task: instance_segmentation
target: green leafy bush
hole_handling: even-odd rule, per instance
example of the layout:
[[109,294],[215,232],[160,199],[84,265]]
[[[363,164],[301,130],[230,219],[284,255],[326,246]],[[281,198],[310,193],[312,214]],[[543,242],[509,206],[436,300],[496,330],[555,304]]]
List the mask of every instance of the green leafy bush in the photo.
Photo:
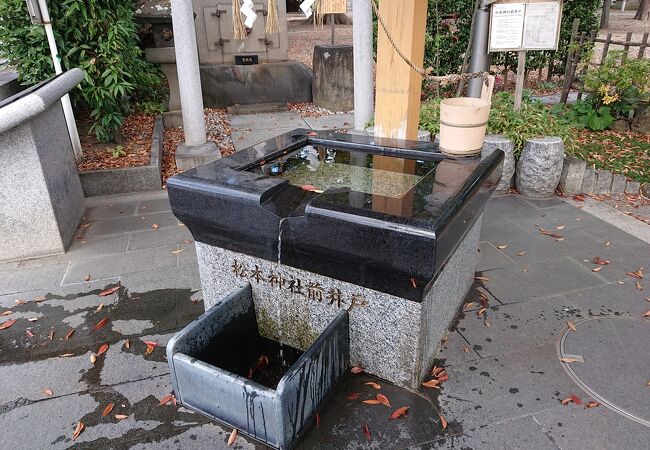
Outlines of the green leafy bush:
[[643,102],[647,102],[650,98],[650,60],[644,59],[634,59],[626,58],[623,51],[611,51],[607,56],[602,66],[589,70],[584,79],[584,86],[591,94],[595,107],[608,106],[620,117],[638,108]]
[[[87,109],[94,123],[91,129],[100,141],[109,142],[123,122],[124,115],[130,111],[134,103],[149,100],[159,100],[164,95],[163,80],[157,68],[144,60],[142,51],[138,45],[137,29],[133,18],[134,0],[63,0],[50,3],[49,8],[62,65],[66,70],[77,66],[86,72],[79,89],[71,92],[76,109]],[[7,59],[18,71],[20,81],[24,84],[34,84],[55,75],[43,26],[31,24],[24,0],[1,0],[0,5],[0,40],[3,44],[0,50],[0,57]]]
[[605,105],[599,106],[596,99],[590,96],[583,100],[579,100],[572,106],[566,107],[562,104],[555,104],[551,110],[553,113],[562,115],[573,127],[582,129],[585,128],[596,131],[600,131],[608,128],[615,120],[611,113],[611,108]]
[[[519,155],[527,139],[542,136],[558,136],[563,139],[567,152],[572,153],[575,143],[571,133],[571,126],[565,120],[551,113],[551,111],[540,102],[531,100],[529,91],[524,97],[521,108],[515,112],[513,95],[505,92],[501,92],[493,95],[487,133],[492,134],[504,134],[514,143],[515,155]],[[423,103],[420,113],[420,127],[434,134],[439,133],[439,111],[441,99],[437,98]]]

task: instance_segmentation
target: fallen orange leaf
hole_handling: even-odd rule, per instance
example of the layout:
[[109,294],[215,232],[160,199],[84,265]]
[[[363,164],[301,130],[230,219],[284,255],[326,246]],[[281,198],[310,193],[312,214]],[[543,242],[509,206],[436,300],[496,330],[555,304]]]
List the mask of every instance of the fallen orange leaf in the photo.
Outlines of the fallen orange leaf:
[[356,374],[358,374],[364,371],[364,368],[361,366],[356,366],[351,369],[351,373]]
[[229,447],[236,441],[237,437],[237,429],[233,429],[233,430],[231,433],[227,442],[227,447]]
[[517,256],[522,256],[526,254],[526,251],[521,251],[517,253]]
[[104,417],[108,415],[112,411],[114,407],[114,403],[109,403],[105,408],[102,413],[102,417]]
[[442,382],[438,381],[440,380],[435,379],[425,382],[422,383],[422,386],[429,388],[432,388],[439,389],[439,384]]
[[434,365],[434,366],[431,373],[433,376],[437,376],[438,374],[444,370],[444,368],[440,367]]
[[[147,346],[158,347],[159,345],[158,343],[153,341],[143,340],[143,344],[144,342]],[[262,358],[266,358],[266,364],[268,365],[268,359],[267,357],[263,355],[264,356],[260,357],[260,360],[262,360]],[[258,361],[258,364],[260,364],[260,361]]]
[[103,344],[99,349],[97,353],[98,356],[103,354],[104,353],[109,349],[109,345],[107,344]]
[[389,420],[394,420],[400,417],[404,416],[408,414],[409,407],[408,406],[404,406],[397,409],[390,415]]
[[34,335],[30,330],[26,330],[25,332],[28,337],[33,337]]
[[55,332],[55,331],[53,328],[48,334],[49,340],[51,340],[52,342]]
[[103,327],[108,321],[109,320],[108,317],[106,317],[102,319],[93,327],[94,332],[95,331]]
[[487,281],[485,282],[489,281],[489,278],[482,276],[475,276],[475,280],[478,281]]
[[114,293],[119,290],[120,286],[119,285],[105,290],[100,293],[99,296],[101,297],[108,296]]
[[592,272],[598,272],[602,270],[602,266],[598,266],[594,268],[592,268]]
[[443,382],[448,381],[449,377],[446,371],[444,370],[437,375],[437,379],[441,382]]
[[365,385],[368,385],[378,390],[381,389],[381,385],[377,383],[373,382],[366,382]]
[[642,314],[642,317],[650,317],[650,311],[649,309],[646,313]]
[[600,406],[600,404],[599,402],[591,401],[586,404],[585,404],[584,408],[588,409]]
[[146,349],[144,354],[146,355],[150,355],[154,351],[155,347],[147,344]]
[[354,393],[352,393],[347,396],[347,400],[355,400],[359,398],[360,397],[360,393],[356,392]]
[[388,407],[391,407],[390,403],[388,399],[385,395],[381,394],[377,394],[376,399],[382,404]]
[[51,397],[53,396],[53,392],[52,390],[48,388],[44,388],[42,391],[46,396]]
[[75,430],[73,434],[73,440],[77,440],[76,439],[80,434],[84,428],[85,426],[83,422],[79,421]]
[[468,303],[464,305],[464,309],[469,309],[475,306],[476,306],[476,302],[472,302]]
[[567,321],[566,323],[568,327],[570,330],[575,332],[576,330],[576,325],[571,321]]
[[1,313],[0,312],[0,316],[4,316],[11,315],[13,312],[10,310],[6,310],[8,311],[5,311]]
[[90,360],[91,364],[95,364],[95,363],[97,359],[96,355],[95,354],[91,354],[90,356]]
[[131,340],[127,339],[124,344],[124,346],[127,350],[130,349],[130,341]]
[[164,405],[172,401],[172,400],[174,396],[173,394],[169,394],[161,399],[158,406]]
[[637,281],[636,284],[636,289],[639,290],[643,290],[643,288],[639,281]]
[[97,308],[95,312],[96,313],[100,312],[103,308],[104,304],[103,301]]
[[476,314],[480,317],[482,315],[483,315],[488,308],[484,307],[478,310]]
[[72,336],[75,332],[75,329],[73,328],[71,329],[70,329],[64,338],[66,340],[67,340],[72,337]]
[[417,288],[416,279],[413,277],[411,277],[410,279],[411,285],[412,283],[413,288]]
[[560,358],[560,361],[566,363],[573,363],[578,361],[578,359],[577,358],[567,357],[565,358]]
[[448,425],[447,421],[443,415],[441,414],[439,414],[439,416],[441,423],[442,429],[444,430],[446,429]]
[[129,415],[117,414],[116,413],[115,418],[118,420],[122,420],[127,418],[128,416]]
[[153,223],[151,227],[153,230],[157,230],[159,227],[159,225],[154,223],[154,225]]
[[365,400],[362,402],[370,405],[374,405],[381,404],[381,402],[375,399],[368,399],[370,400]]
[[508,244],[506,244],[502,245],[496,246],[497,249],[502,250],[508,247]]
[[6,321],[5,321],[0,324],[0,330],[6,329],[12,326],[16,321],[16,319],[10,319]]

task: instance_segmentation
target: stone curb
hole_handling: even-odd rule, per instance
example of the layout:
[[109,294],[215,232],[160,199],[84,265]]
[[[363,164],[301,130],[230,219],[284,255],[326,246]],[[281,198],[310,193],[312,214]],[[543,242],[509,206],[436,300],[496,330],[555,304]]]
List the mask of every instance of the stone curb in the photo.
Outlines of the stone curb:
[[625,193],[635,195],[640,194],[640,183],[628,179],[622,175],[613,174],[609,171],[605,170],[598,170],[587,166],[587,163],[583,159],[568,155],[566,155],[564,161],[559,185],[565,195],[589,194],[604,195],[621,195]]
[[164,129],[162,118],[159,116],[155,119],[151,147],[151,154],[149,164],[145,166],[121,168],[79,172],[79,176],[85,197],[90,197],[156,190],[160,190],[162,185],[162,156]]

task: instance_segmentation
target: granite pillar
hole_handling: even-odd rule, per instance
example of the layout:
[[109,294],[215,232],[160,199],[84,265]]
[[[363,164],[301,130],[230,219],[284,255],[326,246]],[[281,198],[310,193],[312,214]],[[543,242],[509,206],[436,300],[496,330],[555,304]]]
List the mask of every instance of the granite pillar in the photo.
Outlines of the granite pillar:
[[374,118],[374,87],[373,70],[374,66],[373,47],[373,17],[371,0],[355,0],[353,12],[353,46],[354,68],[354,99],[355,129],[362,130]]
[[172,18],[175,42],[175,50],[178,73],[179,90],[181,103],[185,140],[178,145],[176,152],[176,162],[178,169],[187,170],[217,159],[221,156],[219,150],[213,142],[206,140],[206,128],[204,116],[200,74],[192,2],[181,0],[172,0]]

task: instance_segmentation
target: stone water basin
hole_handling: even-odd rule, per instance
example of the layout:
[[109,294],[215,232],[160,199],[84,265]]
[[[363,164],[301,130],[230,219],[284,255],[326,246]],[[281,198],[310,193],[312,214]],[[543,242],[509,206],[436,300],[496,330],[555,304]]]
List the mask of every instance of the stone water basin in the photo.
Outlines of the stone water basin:
[[239,430],[239,432],[274,448],[289,449],[295,444],[315,415],[319,407],[348,368],[350,359],[347,311],[343,310],[331,321],[329,325],[304,352],[260,336],[250,284],[246,284],[228,295],[173,337],[166,349],[176,398],[183,405]]

